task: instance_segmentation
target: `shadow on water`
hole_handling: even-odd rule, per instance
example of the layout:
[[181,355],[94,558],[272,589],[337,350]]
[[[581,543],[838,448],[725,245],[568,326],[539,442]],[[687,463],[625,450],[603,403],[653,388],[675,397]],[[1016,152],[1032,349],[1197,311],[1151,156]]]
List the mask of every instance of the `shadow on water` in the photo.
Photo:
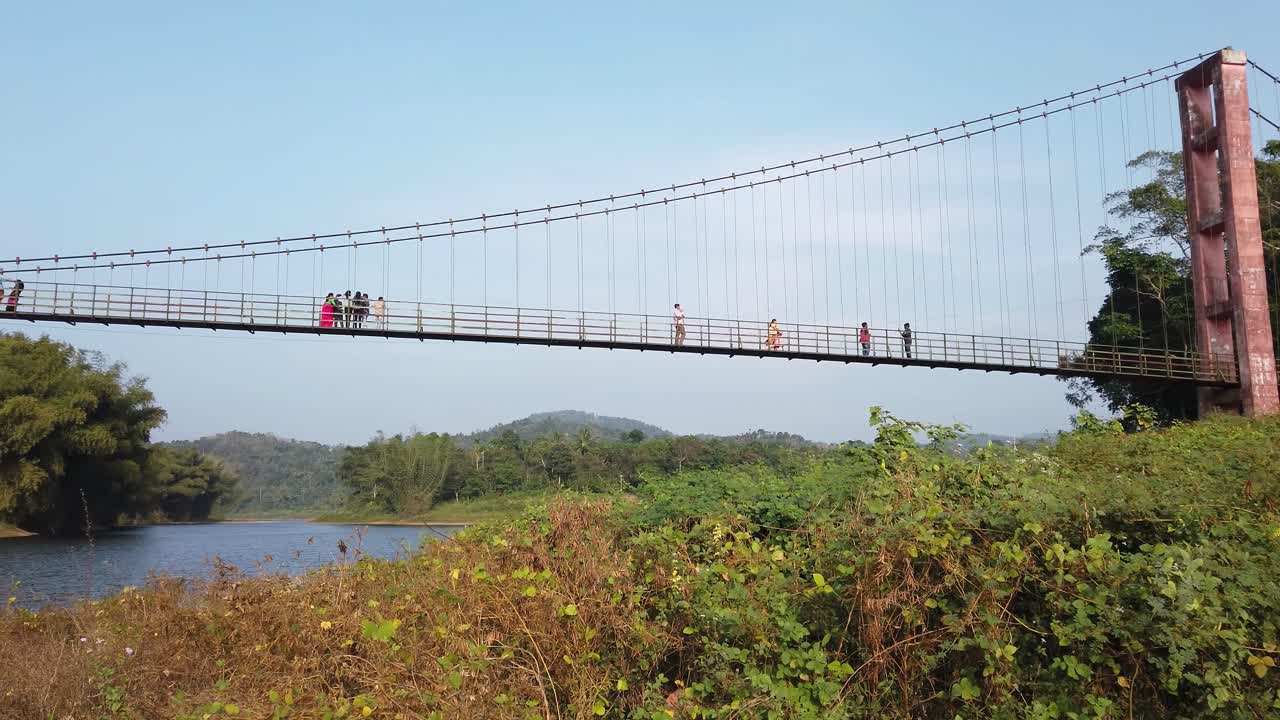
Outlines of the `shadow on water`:
[[33,608],[115,593],[125,586],[142,586],[152,574],[195,579],[209,578],[217,559],[247,574],[294,574],[341,560],[339,540],[348,548],[348,560],[359,551],[382,559],[403,556],[417,548],[423,541],[447,538],[461,527],[383,526],[362,527],[358,538],[353,526],[316,524],[295,521],[150,526],[95,533],[92,544],[85,538],[47,538],[35,536],[0,540],[0,587],[22,607]]

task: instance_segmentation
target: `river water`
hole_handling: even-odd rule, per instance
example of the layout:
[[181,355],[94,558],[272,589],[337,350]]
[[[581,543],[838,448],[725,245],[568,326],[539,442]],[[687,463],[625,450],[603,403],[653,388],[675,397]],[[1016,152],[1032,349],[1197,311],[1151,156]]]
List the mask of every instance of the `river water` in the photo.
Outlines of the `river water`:
[[340,560],[339,539],[347,546],[348,560],[356,550],[386,559],[417,549],[423,539],[444,539],[461,528],[454,526],[369,526],[358,539],[353,526],[281,521],[154,526],[98,534],[91,544],[87,538],[54,539],[38,537],[0,539],[0,597],[17,597],[17,604],[30,609],[110,594],[126,586],[143,586],[152,573],[197,579],[209,577],[217,558],[247,574],[270,573],[294,574]]

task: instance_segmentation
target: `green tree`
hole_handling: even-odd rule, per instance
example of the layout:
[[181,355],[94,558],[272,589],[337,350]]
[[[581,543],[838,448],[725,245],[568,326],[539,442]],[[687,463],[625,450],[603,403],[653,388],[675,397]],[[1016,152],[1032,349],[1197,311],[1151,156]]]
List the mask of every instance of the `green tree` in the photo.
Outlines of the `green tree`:
[[353,509],[413,515],[427,510],[435,502],[528,490],[569,489],[588,492],[637,488],[652,478],[692,471],[757,466],[780,472],[798,472],[823,451],[792,436],[757,433],[734,438],[661,437],[647,440],[625,432],[612,439],[598,436],[588,428],[581,428],[570,438],[555,430],[530,439],[508,428],[456,441],[446,435],[378,436],[364,446],[347,449],[339,466],[339,479],[351,492],[349,502]]
[[433,505],[452,473],[457,471],[458,450],[449,436],[433,433],[428,435],[377,437],[362,447],[348,449],[338,467],[339,479],[351,489],[351,502],[357,506],[384,511],[413,513],[426,511]]
[[[1153,174],[1150,181],[1108,196],[1108,213],[1122,229],[1108,225],[1100,228],[1087,251],[1102,256],[1107,270],[1108,295],[1089,324],[1089,347],[1105,352],[1107,346],[1142,347],[1154,352],[1187,350],[1195,346],[1184,172],[1181,153],[1149,152],[1134,159],[1128,166]],[[1097,397],[1114,413],[1136,404],[1151,406],[1162,420],[1189,419],[1197,414],[1196,389],[1186,383],[1145,380],[1088,378],[1071,380],[1067,400],[1081,408]],[[1256,163],[1265,257],[1273,315],[1273,329],[1280,326],[1280,305],[1277,301],[1277,281],[1280,277],[1280,142],[1272,141]]]
[[166,519],[177,521],[206,520],[213,514],[215,506],[231,506],[239,497],[239,478],[218,460],[190,449],[171,450],[163,447],[154,447],[149,454],[145,470],[150,479],[154,503]]
[[49,533],[73,532],[84,525],[86,515],[96,525],[112,525],[122,516],[138,516],[153,509],[154,493],[145,469],[149,451],[149,435],[166,417],[141,379],[125,379],[123,365],[106,363],[102,357],[46,338],[34,339],[18,334],[0,335],[0,517],[27,529]]

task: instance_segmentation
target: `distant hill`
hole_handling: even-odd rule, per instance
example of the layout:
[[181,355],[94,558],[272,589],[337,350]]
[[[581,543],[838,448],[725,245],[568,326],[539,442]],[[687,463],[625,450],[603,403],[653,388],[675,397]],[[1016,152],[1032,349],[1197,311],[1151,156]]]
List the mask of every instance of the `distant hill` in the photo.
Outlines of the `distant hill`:
[[726,440],[732,442],[761,442],[772,443],[792,447],[802,447],[824,445],[824,443],[817,443],[797,434],[785,432],[777,432],[758,429],[731,436],[699,435],[701,438]]
[[956,441],[957,449],[964,453],[990,444],[994,445],[1019,446],[1025,446],[1036,445],[1051,441],[1056,437],[1058,433],[1045,431],[1017,437],[996,434],[982,433],[965,433]]
[[239,475],[243,500],[231,512],[268,514],[303,513],[313,510],[331,509],[339,503],[343,494],[337,483],[336,468],[344,448],[318,443],[281,438],[274,435],[233,431],[189,441],[174,441],[161,444],[177,448],[192,448],[221,460]]
[[577,435],[582,429],[590,429],[594,436],[616,440],[637,429],[647,438],[671,437],[672,433],[653,425],[633,419],[601,415],[573,410],[535,413],[525,418],[497,425],[491,428],[466,435],[463,439],[475,442],[483,442],[497,437],[510,430],[525,441],[555,433],[567,436]]

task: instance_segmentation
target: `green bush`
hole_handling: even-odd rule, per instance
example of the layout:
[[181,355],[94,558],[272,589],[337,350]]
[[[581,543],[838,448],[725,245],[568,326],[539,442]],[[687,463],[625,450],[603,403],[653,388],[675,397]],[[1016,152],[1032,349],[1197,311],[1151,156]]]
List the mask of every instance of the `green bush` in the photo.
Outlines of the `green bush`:
[[1280,422],[1225,419],[1133,435],[1084,433],[1065,437],[1043,452],[980,450],[964,458],[950,457],[915,446],[910,425],[888,417],[873,448],[855,451],[847,463],[822,465],[786,482],[765,472],[698,475],[656,485],[650,503],[628,512],[646,521],[661,517],[673,522],[635,536],[632,545],[644,565],[681,579],[654,607],[687,635],[676,667],[683,685],[681,705],[691,717],[1021,717],[1274,717],[1280,704],[1275,672],[1277,612],[1280,608],[1280,527],[1272,510],[1280,446]]
[[631,720],[763,718],[1030,718],[1259,718],[1280,716],[1277,619],[1280,615],[1280,520],[1274,508],[1280,421],[1217,420],[1127,435],[1097,423],[1033,450],[987,447],[961,456],[945,450],[956,428],[925,427],[876,412],[877,442],[815,459],[803,471],[786,474],[766,466],[689,472],[641,483],[636,500],[560,499],[509,525],[474,528],[402,561],[363,560],[302,579],[227,577],[197,591],[170,584],[67,610],[0,614],[0,685],[14,690],[20,717],[98,717],[119,704],[136,717],[199,717],[233,705],[246,717],[625,718]]

